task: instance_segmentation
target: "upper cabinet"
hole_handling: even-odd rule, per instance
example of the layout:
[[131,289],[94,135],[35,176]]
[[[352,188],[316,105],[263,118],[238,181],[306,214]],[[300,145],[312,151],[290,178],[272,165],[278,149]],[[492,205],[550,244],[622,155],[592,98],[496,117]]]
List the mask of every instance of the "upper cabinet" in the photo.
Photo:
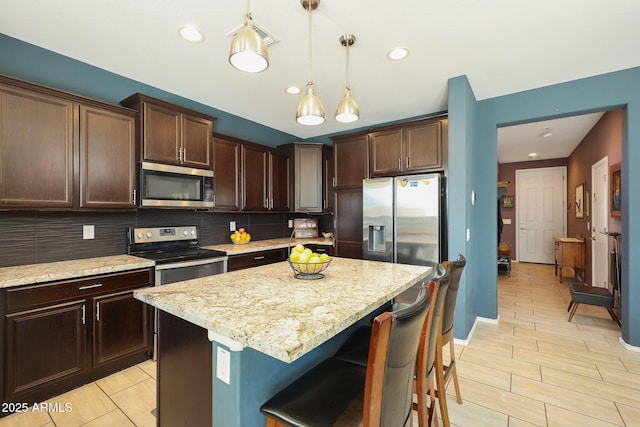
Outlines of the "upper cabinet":
[[55,209],[100,208],[135,209],[134,194],[136,186],[135,163],[135,112],[121,107],[111,105],[2,76],[0,85],[0,206],[7,208]]
[[424,121],[414,122],[370,133],[370,172],[372,177],[383,176],[391,176],[410,173],[418,173],[433,170],[442,169],[443,165],[442,123],[440,119],[428,119]]
[[362,187],[362,179],[369,178],[368,163],[368,134],[361,135],[345,136],[333,138],[334,148],[333,152],[335,169],[334,170],[335,176],[334,189],[357,187]]
[[236,211],[241,209],[241,163],[242,143],[232,138],[214,134],[213,141],[214,165],[214,202],[215,209],[229,210]]
[[212,169],[211,139],[214,117],[159,100],[142,94],[137,93],[120,102],[125,106],[136,109],[140,112],[140,137],[142,149],[142,160],[147,161],[205,169]]
[[322,212],[324,208],[323,185],[323,144],[313,143],[293,143],[280,146],[290,154],[293,166],[292,185],[295,212]]
[[243,210],[250,211],[256,211],[275,210],[286,211],[290,210],[289,195],[289,155],[277,149],[271,149],[265,146],[246,142],[242,147],[242,176],[243,198]]

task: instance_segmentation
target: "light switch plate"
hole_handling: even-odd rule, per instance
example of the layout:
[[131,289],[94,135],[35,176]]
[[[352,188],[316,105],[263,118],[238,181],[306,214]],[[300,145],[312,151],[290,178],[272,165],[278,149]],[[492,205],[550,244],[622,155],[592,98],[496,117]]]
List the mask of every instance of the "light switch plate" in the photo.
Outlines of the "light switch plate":
[[511,223],[511,219],[509,218],[503,218],[503,224],[508,225],[512,224]]
[[94,239],[95,235],[95,226],[93,225],[83,225],[83,239],[87,240],[88,239]]
[[289,228],[293,228],[294,226],[294,221],[291,219],[289,219],[288,222],[288,226]]
[[230,221],[230,231],[236,231],[236,221]]
[[223,348],[219,347],[218,346],[217,350],[216,377],[227,384],[230,384],[230,352]]

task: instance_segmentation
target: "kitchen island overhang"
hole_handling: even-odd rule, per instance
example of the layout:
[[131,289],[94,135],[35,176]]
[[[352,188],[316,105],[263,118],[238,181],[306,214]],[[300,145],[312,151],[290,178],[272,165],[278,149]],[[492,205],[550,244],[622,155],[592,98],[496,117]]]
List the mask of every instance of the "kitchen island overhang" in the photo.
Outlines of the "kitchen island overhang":
[[[334,257],[322,280],[297,280],[287,262],[283,262],[139,291],[134,294],[136,298],[178,318],[200,327],[212,342],[212,395],[213,426],[254,426],[264,422],[264,418],[259,412],[259,406],[294,377],[325,357],[329,357],[336,348],[335,336],[365,318],[405,290],[428,279],[432,271],[430,267],[405,265]],[[228,376],[220,378],[218,356],[225,353],[229,363]],[[162,357],[162,347],[158,355],[160,361]]]

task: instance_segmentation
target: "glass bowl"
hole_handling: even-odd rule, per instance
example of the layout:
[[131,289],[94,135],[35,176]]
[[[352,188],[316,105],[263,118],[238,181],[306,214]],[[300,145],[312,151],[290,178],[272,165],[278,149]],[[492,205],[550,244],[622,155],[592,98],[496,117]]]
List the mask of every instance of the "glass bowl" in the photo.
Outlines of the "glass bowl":
[[290,260],[288,260],[289,264],[294,272],[294,277],[298,279],[307,280],[314,280],[323,278],[324,276],[323,272],[326,270],[331,262],[330,260],[324,262],[316,263],[311,263],[293,262]]

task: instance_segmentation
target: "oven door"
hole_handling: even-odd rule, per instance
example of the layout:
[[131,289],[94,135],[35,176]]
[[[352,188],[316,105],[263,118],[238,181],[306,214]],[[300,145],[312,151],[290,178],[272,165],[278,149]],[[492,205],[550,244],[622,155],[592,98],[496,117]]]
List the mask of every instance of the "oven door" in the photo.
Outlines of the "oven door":
[[188,280],[219,274],[227,273],[227,266],[228,256],[222,257],[210,258],[155,265],[155,285],[158,286]]

